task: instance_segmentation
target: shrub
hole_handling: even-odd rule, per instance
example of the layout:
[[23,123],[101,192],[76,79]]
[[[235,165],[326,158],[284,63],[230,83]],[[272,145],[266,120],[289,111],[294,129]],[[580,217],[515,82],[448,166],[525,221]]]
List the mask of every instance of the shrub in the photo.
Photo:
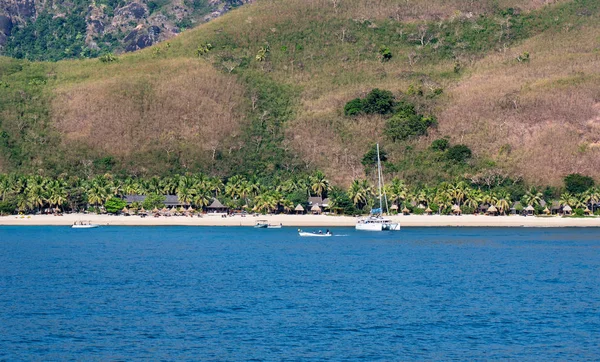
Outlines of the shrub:
[[389,119],[386,123],[384,133],[387,136],[394,142],[408,139],[412,137],[417,137],[422,135],[426,135],[429,127],[437,123],[433,117],[424,117],[418,114],[408,114],[404,112],[400,112]]
[[128,203],[124,200],[116,197],[111,197],[113,198],[108,199],[105,204],[105,208],[108,213],[117,213],[123,209],[127,204]]
[[115,55],[111,53],[107,53],[99,57],[99,60],[103,63],[109,63],[117,61],[118,59]]
[[159,209],[164,207],[165,196],[164,195],[156,194],[151,194],[153,195],[148,195],[142,204],[143,207],[147,210],[151,210],[155,208],[159,208]]
[[574,215],[580,217],[584,216],[584,210],[580,208],[576,208],[574,211]]
[[584,192],[593,187],[595,183],[591,177],[582,175],[577,173],[568,175],[564,179],[565,185],[568,192],[576,194]]
[[392,54],[390,49],[386,46],[381,46],[379,50],[379,54],[381,62],[385,62],[389,61],[392,57]]
[[4,201],[0,201],[0,215],[8,215],[13,214],[16,208],[16,204],[13,202],[6,200]]
[[392,91],[382,90],[375,88],[368,94],[364,101],[363,106],[363,111],[368,114],[388,114],[393,112],[396,103]]
[[449,140],[445,138],[441,138],[443,139],[438,139],[432,142],[431,147],[429,147],[433,150],[438,151],[445,151],[449,146]]
[[449,160],[454,161],[459,163],[463,162],[472,157],[472,153],[470,149],[465,145],[456,145],[449,148],[446,156]]
[[347,116],[355,116],[360,114],[363,113],[363,100],[359,98],[357,98],[350,101],[345,105],[344,110],[344,114]]
[[[365,154],[362,159],[362,165],[366,167],[371,166],[375,166],[377,163],[377,145],[373,145]],[[387,160],[387,153],[382,149],[384,148],[380,147],[379,152],[379,157],[381,161],[382,162],[388,161]]]

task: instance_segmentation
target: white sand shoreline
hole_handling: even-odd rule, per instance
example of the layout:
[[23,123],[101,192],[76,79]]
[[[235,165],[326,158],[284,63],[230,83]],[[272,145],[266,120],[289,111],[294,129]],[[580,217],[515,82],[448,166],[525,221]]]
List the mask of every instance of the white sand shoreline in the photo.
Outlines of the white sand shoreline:
[[[234,216],[223,218],[219,216],[187,217],[183,216],[163,217],[118,216],[112,215],[78,214],[66,214],[62,216],[44,215],[18,216],[0,216],[0,225],[9,226],[32,226],[71,225],[76,221],[89,221],[95,224],[117,226],[253,226],[257,220],[266,220],[271,224],[295,227],[347,227],[355,225],[357,218],[346,216],[314,215],[262,215],[257,217],[251,216]],[[393,221],[401,223],[401,227],[600,227],[600,218],[594,217],[584,218],[502,216],[467,215],[457,216],[428,215],[399,215],[390,217]]]

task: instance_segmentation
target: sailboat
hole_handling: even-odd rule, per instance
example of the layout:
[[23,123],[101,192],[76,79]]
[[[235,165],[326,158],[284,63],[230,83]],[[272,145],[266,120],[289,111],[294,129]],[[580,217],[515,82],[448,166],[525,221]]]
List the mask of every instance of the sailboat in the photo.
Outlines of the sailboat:
[[[382,179],[381,164],[379,152],[379,146],[377,143],[377,156],[378,178],[379,202],[379,209],[373,209],[368,217],[359,219],[355,227],[356,230],[371,231],[400,231],[400,224],[393,222],[389,219],[382,217],[383,210],[382,191],[382,187],[383,183]],[[387,209],[387,198],[386,200],[386,211]]]

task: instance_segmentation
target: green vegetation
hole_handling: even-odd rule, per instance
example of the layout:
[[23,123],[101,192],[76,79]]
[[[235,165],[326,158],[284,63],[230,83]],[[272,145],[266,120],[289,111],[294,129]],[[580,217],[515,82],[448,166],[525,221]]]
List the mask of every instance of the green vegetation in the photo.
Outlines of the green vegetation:
[[[365,170],[368,176],[372,167],[372,145],[379,142],[386,151],[385,170],[387,179],[400,178],[417,187],[464,180],[487,191],[499,187],[521,189],[510,194],[519,199],[526,185],[559,185],[564,175],[573,171],[569,164],[598,175],[594,130],[583,127],[592,117],[598,82],[596,23],[591,20],[600,13],[600,5],[592,0],[560,1],[556,5],[540,7],[530,1],[435,2],[424,6],[418,1],[409,5],[383,0],[375,11],[359,0],[347,1],[341,8],[295,0],[285,2],[263,0],[235,11],[154,48],[117,57],[101,46],[99,60],[77,60],[43,64],[0,57],[0,171],[42,175],[57,179],[66,175],[87,181],[109,172],[124,180],[131,174],[141,179],[157,175],[162,178],[201,173],[225,180],[233,175],[261,179],[266,185],[296,175],[301,177],[318,169],[326,171],[335,185],[348,186]],[[75,18],[49,19],[42,17],[44,28],[33,42],[19,41],[31,30],[20,29],[6,50],[24,58],[59,59],[94,55],[81,47],[84,40],[71,36],[79,26]],[[66,42],[42,55],[41,49],[57,36]],[[347,198],[358,200],[361,209],[370,201],[357,191]],[[163,7],[161,0],[147,3],[153,13]],[[102,2],[109,12],[120,4],[111,0]],[[566,125],[567,132],[553,130],[553,122]],[[572,106],[565,107],[563,93],[571,94]],[[440,9],[434,18],[428,12],[432,5]],[[302,191],[287,196],[297,202]],[[187,2],[199,9],[205,1]],[[278,195],[268,194],[271,205]],[[578,39],[573,45],[564,39]],[[541,76],[535,70],[546,69]]]
[[582,175],[577,173],[575,174],[570,174],[566,176],[564,180],[567,191],[571,193],[581,193],[585,192],[595,186],[595,182],[591,177]]
[[[355,179],[347,190],[332,185],[321,171],[303,177],[277,178],[248,178],[238,175],[225,179],[210,177],[200,174],[192,174],[161,178],[118,178],[108,174],[85,180],[75,177],[53,179],[39,176],[26,176],[0,174],[0,213],[7,214],[17,211],[23,213],[93,210],[97,212],[120,213],[127,203],[121,198],[125,195],[148,195],[141,206],[148,211],[164,207],[165,195],[176,195],[182,203],[200,210],[208,206],[215,197],[232,209],[263,213],[272,212],[292,212],[296,204],[306,205],[309,196],[318,196],[330,199],[330,211],[350,215],[367,212],[378,203],[377,187],[366,179]],[[515,188],[515,184],[510,182],[486,186],[473,180],[457,180],[453,182],[444,182],[431,186],[412,186],[399,178],[393,178],[385,187],[386,198],[401,209],[407,208],[415,213],[421,213],[427,207],[440,214],[450,214],[458,206],[463,212],[474,212],[481,207],[495,206],[501,214],[507,214],[515,201],[520,201],[522,205],[532,205],[538,214],[544,211],[542,205],[551,201],[535,188],[526,190],[522,184]],[[568,205],[575,210],[580,209],[577,214],[589,214],[600,201],[600,189],[592,188],[581,194],[563,193],[558,201],[564,206]],[[522,210],[522,206],[518,206],[517,211]]]

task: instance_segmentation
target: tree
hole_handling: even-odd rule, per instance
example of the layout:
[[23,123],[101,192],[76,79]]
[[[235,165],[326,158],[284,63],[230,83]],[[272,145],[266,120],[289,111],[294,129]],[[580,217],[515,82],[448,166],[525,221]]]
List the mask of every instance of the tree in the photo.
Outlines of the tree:
[[382,90],[375,88],[368,94],[364,101],[363,109],[365,113],[370,114],[383,114],[381,115],[392,113],[396,104],[394,96],[392,92],[386,90]]
[[356,98],[352,100],[348,102],[347,102],[344,108],[344,114],[347,116],[355,116],[360,114],[363,113],[363,108],[364,104],[363,100],[359,98]]
[[127,202],[124,200],[120,198],[114,197],[109,198],[105,203],[105,208],[108,213],[117,213],[127,206]]
[[427,134],[427,129],[436,123],[434,118],[426,117],[415,113],[413,114],[401,112],[396,114],[387,121],[384,130],[384,134],[394,142],[401,141],[414,137],[422,136]]
[[567,175],[564,179],[565,185],[568,192],[576,194],[578,193],[582,193],[593,187],[595,183],[591,177],[582,175],[578,173]]
[[314,175],[309,178],[310,180],[311,189],[316,195],[321,197],[324,195],[326,195],[329,187],[329,182],[321,171],[317,171]]
[[456,145],[449,148],[446,155],[447,159],[459,163],[465,162],[468,159],[472,157],[472,153],[470,149],[465,145],[459,144],[460,145]]
[[144,200],[141,206],[147,210],[151,210],[155,208],[159,209],[164,207],[165,205],[164,203],[166,199],[164,195],[160,194],[149,194]]

